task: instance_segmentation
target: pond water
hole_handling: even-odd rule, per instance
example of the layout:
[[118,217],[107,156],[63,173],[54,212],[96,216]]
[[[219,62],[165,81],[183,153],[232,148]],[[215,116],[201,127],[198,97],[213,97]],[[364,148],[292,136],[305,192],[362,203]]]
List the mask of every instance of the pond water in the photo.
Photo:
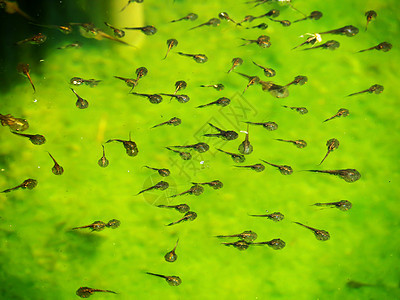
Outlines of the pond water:
[[[118,294],[94,293],[94,299],[399,299],[399,176],[398,167],[399,155],[398,68],[399,4],[396,0],[386,1],[293,1],[292,7],[273,2],[255,6],[244,1],[208,0],[200,1],[146,0],[142,3],[131,3],[121,12],[127,1],[58,1],[33,4],[20,0],[19,7],[39,24],[93,23],[102,33],[82,35],[82,26],[74,25],[71,34],[30,24],[26,17],[1,10],[2,34],[0,76],[2,80],[0,114],[28,120],[30,128],[20,133],[44,135],[47,140],[43,145],[34,145],[27,138],[12,134],[6,126],[0,128],[0,190],[16,187],[29,177],[38,181],[33,189],[20,189],[0,194],[0,292],[3,299],[74,299],[79,286],[113,291]],[[185,80],[187,88],[178,92],[191,98],[186,104],[164,95],[161,104],[151,104],[146,97],[129,94],[131,88],[115,76],[136,79],[135,69],[146,67],[149,73],[138,81],[132,92],[143,94],[174,93],[176,81]],[[257,232],[257,243],[280,238],[287,246],[277,251],[267,245],[251,245],[243,251],[220,244],[236,242],[235,238],[218,239],[214,236],[236,234],[249,230]],[[340,28],[347,25],[358,27],[359,33],[353,36],[323,34],[317,46],[334,39],[341,44],[336,50],[318,48],[303,52],[305,45],[292,50],[316,33]],[[260,16],[272,9],[280,10],[280,15],[271,20],[264,17],[238,25],[221,18],[219,26],[204,26],[190,30],[225,11],[238,23],[247,15]],[[152,25],[158,29],[154,36],[127,29],[123,39],[129,46],[103,36],[114,34],[104,21],[118,28]],[[264,91],[265,83],[252,85],[243,93],[249,80],[239,72],[283,87],[300,75],[308,77],[305,85],[295,84],[285,90]],[[165,147],[200,143],[207,143],[210,150],[201,153],[191,150],[192,158],[187,161]],[[198,215],[195,220],[164,226],[185,216],[175,210],[156,207],[186,203]],[[245,139],[247,129],[253,150],[242,164],[216,149],[239,154],[238,147]],[[196,182],[208,182],[214,180],[224,182],[221,190],[205,186],[202,195],[169,196],[188,190]],[[361,174],[361,179],[350,183],[337,176],[305,171],[355,169]],[[119,228],[96,231],[73,228],[114,219],[121,221]],[[203,135],[218,133],[209,124],[239,133],[236,140],[228,140]],[[350,200],[352,208],[346,211],[312,204]],[[43,44],[13,45],[40,32],[48,37]],[[125,140],[137,143],[138,155],[128,156],[121,141],[106,143],[110,139]],[[330,240],[318,241],[310,230],[293,222],[330,232]],[[181,277],[182,283],[176,287],[145,272]],[[72,77],[101,80],[96,86],[69,84]],[[27,77],[17,71],[18,63],[29,64],[35,94]],[[269,37],[270,47],[264,48],[241,39],[256,40],[261,34]],[[248,215],[261,215],[280,211],[285,217],[280,222]],[[169,189],[137,193],[163,180],[169,183]],[[388,52],[374,50],[356,53],[387,41],[394,47]],[[367,89],[375,84],[384,86],[383,92],[346,96]],[[294,21],[313,11],[321,11],[324,15],[318,20]],[[277,168],[261,161],[293,167],[292,175],[282,175]],[[275,122],[279,127],[272,131],[245,122]],[[205,54],[209,61],[201,63],[177,53]],[[328,149],[326,143],[334,137],[340,143],[319,166]],[[199,107],[223,97],[230,99],[230,105]],[[164,255],[173,249],[178,239],[175,263],[165,262]],[[181,118],[181,125],[152,127],[174,117]],[[145,166],[170,169],[171,174],[165,178]],[[236,167],[261,163],[266,167],[262,172]],[[53,175],[54,163],[48,153],[65,169],[62,175]],[[88,108],[80,109],[75,105],[78,98],[70,89],[88,102]],[[276,139],[307,141],[304,149]],[[268,77],[253,62],[276,71],[275,77]],[[190,13],[197,13],[198,19],[170,23]],[[365,31],[366,11],[378,12]],[[102,144],[109,164],[104,169],[97,164],[103,153]],[[235,57],[243,58],[243,64],[228,73]],[[350,113],[323,123],[342,108]],[[168,39],[179,41],[166,57]],[[82,47],[57,49],[78,41]],[[302,114],[289,107],[305,107],[309,112]],[[289,20],[293,23],[287,27],[272,20]],[[223,90],[199,86],[224,84]],[[266,22],[268,29],[249,28]]]

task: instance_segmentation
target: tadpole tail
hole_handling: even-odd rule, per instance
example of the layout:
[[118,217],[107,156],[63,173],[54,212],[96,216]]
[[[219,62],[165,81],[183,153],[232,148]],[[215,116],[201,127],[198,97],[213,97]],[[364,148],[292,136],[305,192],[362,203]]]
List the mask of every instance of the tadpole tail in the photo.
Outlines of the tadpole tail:
[[306,228],[315,231],[313,230],[317,230],[315,228],[305,225],[299,222],[292,222]]
[[280,167],[278,165],[270,163],[264,160],[260,159],[262,161],[265,163],[268,163],[266,164],[276,167]]
[[231,246],[234,244],[225,242],[224,243],[220,243],[226,246]]
[[128,0],[128,3],[122,8],[120,12],[124,11],[126,9],[130,3]]
[[208,123],[210,126],[214,128],[220,132],[223,131],[221,129],[210,123]]
[[157,207],[162,208],[170,208],[170,206],[164,205],[157,205]]
[[322,170],[303,170],[305,171],[319,173],[329,173],[329,172]]
[[204,25],[205,24],[201,24],[196,26],[195,26],[189,29],[189,31],[200,27]]
[[214,237],[219,238],[223,238],[232,237],[236,237],[239,235],[219,235]]
[[146,274],[147,274],[159,277],[164,278],[166,278],[166,276],[162,275],[149,272],[146,272]]
[[369,48],[358,51],[357,53],[363,52],[376,49],[376,46]]
[[14,43],[14,45],[21,45],[27,42],[29,39],[25,39]]
[[26,73],[26,75],[29,80],[32,87],[34,91],[35,94],[36,90],[31,78],[29,74],[30,73]]
[[328,151],[325,156],[322,160],[318,165],[321,165],[327,157],[329,155],[330,151]]
[[142,30],[143,27],[125,27],[122,29],[135,30]]
[[365,90],[358,92],[347,95],[347,97],[348,97],[360,94],[370,91],[369,90],[368,88],[367,90]]
[[257,217],[268,217],[268,215],[250,215],[248,216]]
[[89,228],[90,226],[91,225],[87,225],[83,226],[77,227],[72,228],[72,230],[80,229]]
[[124,142],[122,140],[118,139],[108,139],[110,140],[106,141],[106,143],[113,142],[113,141],[120,142]]
[[101,292],[105,292],[109,293],[118,294],[116,292],[109,290],[96,290],[94,291]]
[[[146,94],[138,93],[134,92],[130,92],[130,94],[144,97],[148,97],[148,95]],[[131,91],[133,89],[132,87]]]
[[11,132],[16,135],[25,137],[29,137],[30,135],[25,134],[12,131]]
[[181,146],[171,146],[169,147],[178,148],[192,148],[189,146],[185,146],[179,145]]
[[12,191],[18,188],[19,187],[15,187],[13,188],[7,189],[1,192],[2,193],[7,193]]
[[115,41],[122,44],[134,47],[134,46],[131,45],[126,42],[119,39],[113,37],[103,32],[99,31],[98,30],[98,34],[103,37],[113,41]]
[[152,187],[150,187],[144,190],[140,191],[137,195],[139,195],[147,191],[149,191],[155,188],[154,186]]
[[152,170],[157,170],[157,169],[150,167],[146,165],[142,167],[144,167]]
[[213,102],[206,104],[198,106],[196,107],[199,108],[206,107],[216,104],[215,100],[214,102]]
[[253,242],[250,244],[255,245],[257,246],[258,245],[269,245],[272,243],[269,241],[265,241],[267,242]]
[[305,42],[291,49],[292,50],[296,49],[301,46],[305,45]]
[[211,137],[219,137],[220,136],[219,132],[218,134],[205,134],[202,136]]
[[178,52],[176,53],[183,56],[192,57],[192,55],[181,52]]
[[253,61],[252,61],[254,65],[255,65],[263,69],[265,68],[263,67],[262,66],[258,64]]
[[184,192],[174,195],[170,196],[170,198],[184,195],[189,193],[189,191],[184,191]]
[[325,48],[325,49],[329,47],[326,47],[326,44],[322,44],[320,45],[313,47],[315,46],[313,46],[309,48],[301,49],[304,50],[309,50],[321,48]]
[[164,58],[162,59],[165,60],[166,59],[171,49],[171,47],[168,47],[167,53],[166,54]]
[[122,77],[117,76],[113,76],[118,79],[126,81],[125,80],[127,79]]
[[186,219],[184,218],[183,218],[179,220],[168,224],[165,226],[170,226],[180,223]]
[[308,19],[308,17],[304,17],[306,18],[299,19],[292,22],[293,23],[294,23],[306,20]]
[[337,116],[332,116],[334,117],[331,117],[323,121],[323,123],[328,121],[331,120]]
[[30,20],[32,22],[37,22],[36,20],[23,11],[19,8],[17,7],[15,11],[22,16],[28,20]]
[[302,226],[306,227],[307,226],[299,222],[292,222],[301,226]]
[[152,128],[160,127],[161,126],[166,124],[166,122],[165,122],[158,124],[151,127]]
[[325,32],[319,33],[320,35],[325,34],[334,34],[338,31],[336,30],[329,30],[331,31],[327,31]]

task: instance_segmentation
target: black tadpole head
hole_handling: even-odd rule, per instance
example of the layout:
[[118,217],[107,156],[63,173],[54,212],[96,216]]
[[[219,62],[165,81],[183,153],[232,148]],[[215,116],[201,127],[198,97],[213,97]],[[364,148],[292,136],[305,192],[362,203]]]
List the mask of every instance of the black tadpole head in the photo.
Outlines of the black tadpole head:
[[171,48],[176,46],[178,45],[178,41],[175,39],[168,39],[167,41],[167,45],[170,46],[171,46]]
[[185,81],[181,80],[176,82],[175,81],[175,86],[177,90],[182,90],[186,88],[187,87],[187,83]]
[[81,98],[77,98],[79,99],[76,102],[76,107],[80,109],[84,109],[88,107],[89,104],[87,100]]
[[307,76],[299,75],[300,76],[296,76],[293,82],[293,84],[298,85],[304,85],[306,82],[307,84],[308,78]]
[[326,241],[330,239],[330,235],[329,232],[328,232],[324,230],[316,230],[315,229],[314,234],[317,240],[324,241]]
[[270,214],[269,213],[268,218],[276,222],[282,221],[284,219],[284,215],[282,213],[278,212],[275,212]]
[[186,95],[176,95],[176,98],[179,103],[187,103],[190,99],[190,97]]
[[87,298],[91,296],[94,292],[95,291],[91,288],[87,287],[81,287],[76,291],[76,295],[82,298]]
[[279,250],[283,249],[286,245],[286,243],[282,240],[278,238],[279,239],[274,239],[268,242],[268,246],[272,247],[271,248],[275,250]]
[[150,103],[154,104],[158,104],[162,102],[163,99],[161,95],[155,94],[154,95],[150,95],[148,98]]
[[146,26],[141,29],[141,30],[144,34],[149,35],[154,35],[157,31],[157,29],[153,26]]
[[176,205],[175,209],[179,212],[181,213],[185,213],[189,211],[190,209],[189,205],[185,204],[178,204],[180,205]]
[[269,131],[272,131],[277,130],[278,126],[279,125],[274,122],[267,122],[262,125],[262,126]]
[[163,177],[168,177],[170,174],[170,170],[166,169],[159,169],[158,172],[159,175]]
[[168,188],[169,186],[168,182],[162,181],[158,182],[155,186],[156,188],[160,190],[164,190]]
[[190,160],[192,157],[192,155],[188,152],[179,152],[180,157],[184,160]]
[[200,185],[196,184],[190,188],[191,192],[191,194],[198,196],[202,194],[204,192],[204,188]]
[[165,261],[170,262],[175,262],[177,259],[177,254],[173,251],[175,250],[171,251],[166,254],[165,255],[164,257]]
[[386,52],[390,51],[392,48],[392,44],[387,42],[383,42],[379,44],[376,47],[377,50],[382,50],[380,51]]
[[209,149],[209,145],[205,143],[204,143],[200,142],[202,143],[198,143],[194,145],[193,146],[193,147],[197,152],[202,153],[207,152]]
[[338,41],[332,40],[330,40],[325,43],[325,48],[329,49],[330,50],[334,50],[340,47],[340,43]]
[[223,187],[223,183],[219,180],[215,180],[209,183],[209,185],[214,189],[219,189]]
[[206,55],[202,54],[198,54],[194,56],[193,55],[193,59],[198,63],[204,63],[208,61],[208,57]]
[[342,34],[347,36],[350,37],[351,37],[359,33],[359,29],[357,27],[350,25],[348,26],[343,27]]
[[195,21],[193,20],[196,20],[198,17],[198,15],[194,13],[190,13],[186,16],[187,20]]
[[311,13],[309,17],[310,19],[319,20],[323,15],[323,13],[319,11],[315,11],[311,12]]
[[137,76],[137,79],[139,79],[146,76],[148,73],[148,69],[145,67],[141,67],[137,68],[135,72]]
[[109,221],[108,222],[106,225],[106,227],[114,229],[118,228],[120,225],[120,221],[116,219],[113,219]]
[[186,219],[192,221],[196,219],[197,217],[197,213],[193,211],[189,211],[185,213],[184,217],[188,218]]
[[[284,98],[288,96],[289,95],[289,91],[288,91],[287,87],[274,84],[271,84],[273,85],[266,89],[268,92],[269,90],[270,95],[277,98]],[[263,90],[265,90],[264,88],[264,86],[263,85]]]
[[350,201],[346,200],[341,200],[343,201],[340,201],[336,203],[338,205],[336,206],[339,210],[343,211],[346,211],[352,208],[352,203]]
[[347,169],[343,170],[340,170],[339,175],[339,177],[343,179],[347,182],[351,183],[356,181],[360,179],[361,178],[361,174],[355,169]]
[[36,187],[38,182],[36,181],[38,180],[32,179],[28,179],[23,182],[21,187],[24,188],[32,189]]
[[234,140],[238,138],[238,133],[234,131],[227,131],[223,134],[223,138],[227,140]]

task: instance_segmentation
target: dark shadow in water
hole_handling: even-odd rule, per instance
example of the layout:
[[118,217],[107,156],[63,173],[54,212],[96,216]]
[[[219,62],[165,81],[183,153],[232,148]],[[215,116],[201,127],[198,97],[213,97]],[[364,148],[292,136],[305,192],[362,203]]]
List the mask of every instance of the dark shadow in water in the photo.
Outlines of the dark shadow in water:
[[77,230],[69,230],[66,232],[67,242],[68,243],[65,248],[67,253],[70,257],[69,262],[77,261],[81,264],[83,259],[87,259],[88,258],[92,259],[96,257],[99,248],[106,238],[98,233],[89,231],[91,229],[79,229]]
[[[15,276],[15,271],[8,272],[8,268],[12,269],[11,258],[4,255],[4,253],[1,253],[0,258],[0,299],[27,300],[41,300],[45,298],[38,288],[40,285],[35,277],[31,278],[24,276],[26,278]],[[25,261],[27,256],[33,261],[33,257],[29,245],[24,243],[24,241],[20,239],[18,235],[15,231],[7,229],[0,229],[0,239],[9,241],[9,247],[13,247],[17,244],[24,244],[19,250],[18,256]],[[47,290],[46,294],[59,295],[60,293],[59,289],[55,286],[51,286],[51,292]],[[12,254],[12,251],[7,251],[7,254]],[[26,267],[30,268],[33,266],[28,266]],[[47,285],[45,282],[43,285]]]
[[0,291],[1,299],[25,300],[29,299],[32,300],[36,300],[43,299],[43,295],[41,295],[37,288],[37,285],[34,280],[29,280],[20,278],[7,273],[7,271],[3,269],[0,269]]
[[[22,62],[30,65],[31,72],[35,74],[33,77],[40,78],[42,74],[40,59],[46,60],[47,53],[54,51],[64,51],[56,48],[64,44],[68,44],[77,41],[87,43],[87,39],[83,38],[76,29],[70,35],[66,35],[55,29],[42,28],[29,23],[30,21],[16,13],[12,14],[5,13],[4,9],[0,9],[0,92],[6,92],[11,89],[13,85],[22,81],[22,75],[18,74],[16,68],[17,64]],[[79,5],[79,1],[18,0],[19,8],[36,20],[38,24],[55,25],[65,25],[71,22],[94,22],[89,15],[90,11],[84,11]],[[40,45],[34,45],[28,44],[17,46],[15,43],[38,34],[43,32],[47,37],[46,42]]]

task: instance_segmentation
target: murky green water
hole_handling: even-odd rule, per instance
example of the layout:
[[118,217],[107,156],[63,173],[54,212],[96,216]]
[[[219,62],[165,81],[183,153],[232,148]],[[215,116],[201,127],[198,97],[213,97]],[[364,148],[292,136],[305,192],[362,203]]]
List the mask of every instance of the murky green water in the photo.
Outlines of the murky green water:
[[[318,21],[307,20],[288,27],[263,19],[249,24],[269,23],[268,30],[239,28],[223,20],[219,27],[189,29],[225,11],[236,21],[247,15],[260,15],[273,8],[281,9],[280,21],[300,19],[301,14],[286,7],[264,5],[254,8],[240,1],[146,1],[142,4],[131,4],[123,13],[124,0],[102,11],[83,1],[77,5],[76,19],[65,2],[54,8],[69,11],[73,22],[93,22],[110,34],[101,23],[106,20],[118,26],[135,26],[140,20],[159,29],[153,37],[127,31],[127,39],[135,48],[107,41],[87,40],[76,32],[69,37],[48,28],[41,31],[51,38],[41,46],[27,45],[18,50],[19,59],[31,65],[31,75],[37,90],[35,95],[26,78],[19,76],[1,97],[0,113],[26,118],[30,125],[28,133],[45,135],[47,142],[42,146],[31,145],[28,140],[11,134],[6,127],[0,128],[0,186],[2,190],[19,184],[29,177],[39,181],[34,190],[20,190],[0,195],[0,290],[2,299],[74,299],[76,290],[81,286],[113,290],[119,295],[94,294],[95,299],[399,299],[399,186],[399,129],[397,102],[400,96],[397,79],[399,22],[396,13],[399,8],[397,1],[295,1],[294,6],[305,13],[320,9],[325,15]],[[210,122],[225,129],[247,130],[243,121],[276,122],[280,128],[270,132],[260,127],[250,127],[250,140],[255,149],[244,164],[260,163],[259,159],[292,166],[295,173],[286,177],[270,166],[260,173],[235,168],[232,160],[214,148],[235,152],[246,135],[240,132],[238,140],[226,142],[202,137]],[[277,99],[253,85],[242,95],[247,80],[234,73],[227,74],[233,57],[242,57],[245,63],[236,70],[269,81],[251,61],[276,69],[277,75],[271,80],[283,86],[298,75],[307,75],[309,80],[304,86],[290,86],[290,97]],[[187,80],[188,86],[184,92],[192,99],[184,105],[166,98],[158,105],[150,104],[146,99],[127,94],[130,88],[112,76],[134,77],[135,68],[146,66],[149,72],[134,90],[139,93],[173,92],[176,80]],[[361,29],[356,37],[323,36],[324,40],[334,39],[342,43],[338,50],[290,50],[305,40],[299,35],[334,29],[351,24]],[[259,242],[279,238],[287,242],[284,249],[276,251],[268,247],[250,247],[246,252],[223,246],[214,235],[239,233],[245,230],[257,231]],[[102,153],[101,144],[111,138],[128,139],[130,132],[139,149],[138,157],[128,157],[120,143],[106,144],[106,155],[111,165],[103,169],[96,164]],[[199,141],[209,142],[210,150],[186,162],[167,150],[165,146],[193,144]],[[192,181],[201,182],[220,179],[225,185],[220,191],[205,187],[203,195],[166,199],[168,195],[188,189]],[[75,107],[76,96],[70,91],[69,80],[74,76],[103,80],[97,87],[74,87],[78,94],[89,101],[89,107],[82,111]],[[301,171],[301,170],[355,168],[363,175],[359,181],[349,184],[337,177]],[[183,217],[178,212],[154,207],[167,204],[187,203],[198,215],[197,220],[168,227],[164,225]],[[143,165],[170,168],[171,176],[165,179],[171,186],[166,192],[155,191],[134,196],[141,190],[163,179]],[[70,228],[114,218],[121,220],[121,227],[100,232],[74,231]],[[351,201],[354,207],[345,213],[335,209],[319,209],[310,205],[317,202],[332,202],[345,199]],[[239,47],[242,38],[256,39],[261,33],[271,37],[271,47],[263,50],[255,45]],[[329,231],[331,239],[325,242],[315,240],[313,233],[291,222],[299,222]],[[252,218],[247,214],[263,214],[266,210],[283,212],[285,220],[276,223],[262,218]],[[164,280],[150,276],[146,272],[180,276],[183,283],[178,287],[171,287]],[[321,167],[316,166],[326,153],[325,141],[334,137],[340,141],[340,147],[331,153]],[[393,48],[388,54],[377,51],[354,53],[384,41],[392,42]],[[178,55],[177,51],[206,54],[210,60],[203,65]],[[348,94],[366,89],[376,83],[385,86],[383,94],[365,94],[347,98]],[[221,97],[231,98],[230,107],[195,108]],[[177,262],[168,263],[162,258],[174,245],[178,237]],[[47,151],[66,169],[61,177],[50,172],[53,165]],[[305,139],[309,145],[303,149],[273,139]],[[182,118],[182,125],[150,128],[175,116]],[[185,16],[189,12],[198,13],[198,20],[170,24],[170,20]],[[350,116],[321,123],[343,107],[349,109]],[[365,11],[375,9],[378,14],[365,33]],[[163,61],[168,38],[175,38],[180,42]],[[59,50],[55,48],[78,40],[83,43],[82,48]],[[308,107],[309,114],[301,115],[281,105]],[[6,56],[1,74],[16,74],[15,64],[11,68]],[[224,91],[201,88],[199,84],[225,84]],[[354,289],[345,285],[350,280],[372,285]],[[99,1],[99,7],[107,8],[107,1]],[[11,58],[10,44],[3,43]],[[5,39],[16,42],[25,36]]]

